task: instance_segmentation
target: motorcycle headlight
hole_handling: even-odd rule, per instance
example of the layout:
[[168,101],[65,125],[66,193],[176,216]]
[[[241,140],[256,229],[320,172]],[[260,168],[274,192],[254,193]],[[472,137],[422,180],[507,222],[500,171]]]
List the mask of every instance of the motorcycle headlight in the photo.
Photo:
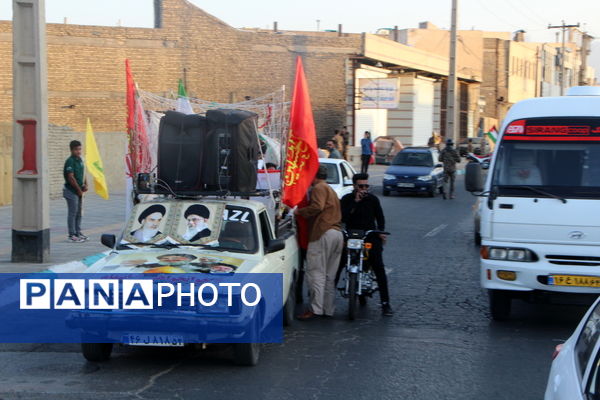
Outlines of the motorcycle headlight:
[[423,181],[428,181],[432,180],[432,176],[431,175],[427,175],[425,176],[421,176],[417,178],[418,180]]
[[347,248],[350,249],[361,249],[363,241],[359,239],[349,239],[347,244]]
[[396,178],[396,176],[389,174],[384,174],[383,179],[386,180],[395,180]]

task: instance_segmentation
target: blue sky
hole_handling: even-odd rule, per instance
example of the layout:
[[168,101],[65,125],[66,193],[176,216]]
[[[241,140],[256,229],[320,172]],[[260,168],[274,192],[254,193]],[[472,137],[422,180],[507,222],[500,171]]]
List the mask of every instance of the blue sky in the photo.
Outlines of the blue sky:
[[[318,19],[320,29],[336,29],[340,22],[345,32],[374,32],[379,28],[397,25],[401,28],[416,27],[419,22],[429,20],[443,29],[449,26],[451,0],[390,1],[368,2],[361,0],[189,0],[194,4],[235,27],[271,27],[274,20],[278,21],[280,29],[301,30],[316,30]],[[500,2],[492,0],[460,0],[459,24],[461,29],[478,29],[504,31],[527,30],[528,40],[543,41],[554,41],[554,32],[547,29],[548,23],[559,24],[563,19],[568,23],[581,23],[590,34],[600,38],[600,0],[570,0],[567,7],[564,0],[504,0]],[[153,0],[46,0],[46,17],[48,22],[62,23],[65,16],[71,24],[103,25],[114,26],[120,22],[123,26],[151,27],[153,23]],[[0,19],[12,18],[12,0],[0,0]],[[596,69],[600,70],[600,40],[596,40],[592,56]]]

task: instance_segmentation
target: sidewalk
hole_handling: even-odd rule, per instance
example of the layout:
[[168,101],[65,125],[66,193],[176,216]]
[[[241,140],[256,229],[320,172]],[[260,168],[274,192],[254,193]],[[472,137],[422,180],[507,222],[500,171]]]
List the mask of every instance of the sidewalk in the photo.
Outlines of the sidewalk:
[[88,194],[84,200],[82,227],[83,233],[89,236],[89,241],[82,243],[72,243],[67,240],[66,216],[67,212],[65,199],[50,200],[50,258],[48,263],[41,264],[23,263],[11,263],[12,206],[0,207],[0,273],[35,272],[45,270],[51,265],[60,264],[75,260],[80,260],[88,256],[107,250],[100,242],[101,233],[111,233],[118,234],[124,226],[125,204],[125,196],[121,194],[111,195],[110,200],[105,200],[94,194]]

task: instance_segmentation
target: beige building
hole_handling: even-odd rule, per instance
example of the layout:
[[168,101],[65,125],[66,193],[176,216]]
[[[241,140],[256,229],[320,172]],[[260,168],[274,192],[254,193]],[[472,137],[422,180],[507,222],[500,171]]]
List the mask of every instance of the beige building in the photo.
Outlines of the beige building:
[[[510,106],[523,99],[540,96],[560,96],[561,68],[561,43],[537,43],[525,42],[525,32],[519,30],[513,34],[506,32],[469,31],[458,31],[457,62],[458,73],[469,74],[482,83],[479,89],[471,85],[466,96],[461,90],[461,136],[476,134],[478,129],[486,131],[493,126],[498,126]],[[564,61],[565,69],[564,77],[565,87],[594,84],[594,70],[587,63],[592,37],[572,27],[568,32]],[[449,31],[439,29],[428,21],[415,28],[384,32],[389,37],[409,46],[444,55],[449,53]]]

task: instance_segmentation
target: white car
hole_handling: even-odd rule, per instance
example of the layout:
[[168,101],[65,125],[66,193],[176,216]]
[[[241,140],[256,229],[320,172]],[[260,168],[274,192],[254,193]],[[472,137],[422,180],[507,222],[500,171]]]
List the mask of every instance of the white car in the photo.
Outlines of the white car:
[[319,163],[327,167],[327,182],[337,194],[340,199],[345,195],[353,191],[353,187],[352,178],[356,172],[352,166],[347,161],[343,159],[319,158]]
[[600,398],[600,365],[599,361],[600,331],[600,297],[590,308],[570,338],[565,343],[557,345],[553,357],[554,357],[545,393],[545,400],[587,400]]

